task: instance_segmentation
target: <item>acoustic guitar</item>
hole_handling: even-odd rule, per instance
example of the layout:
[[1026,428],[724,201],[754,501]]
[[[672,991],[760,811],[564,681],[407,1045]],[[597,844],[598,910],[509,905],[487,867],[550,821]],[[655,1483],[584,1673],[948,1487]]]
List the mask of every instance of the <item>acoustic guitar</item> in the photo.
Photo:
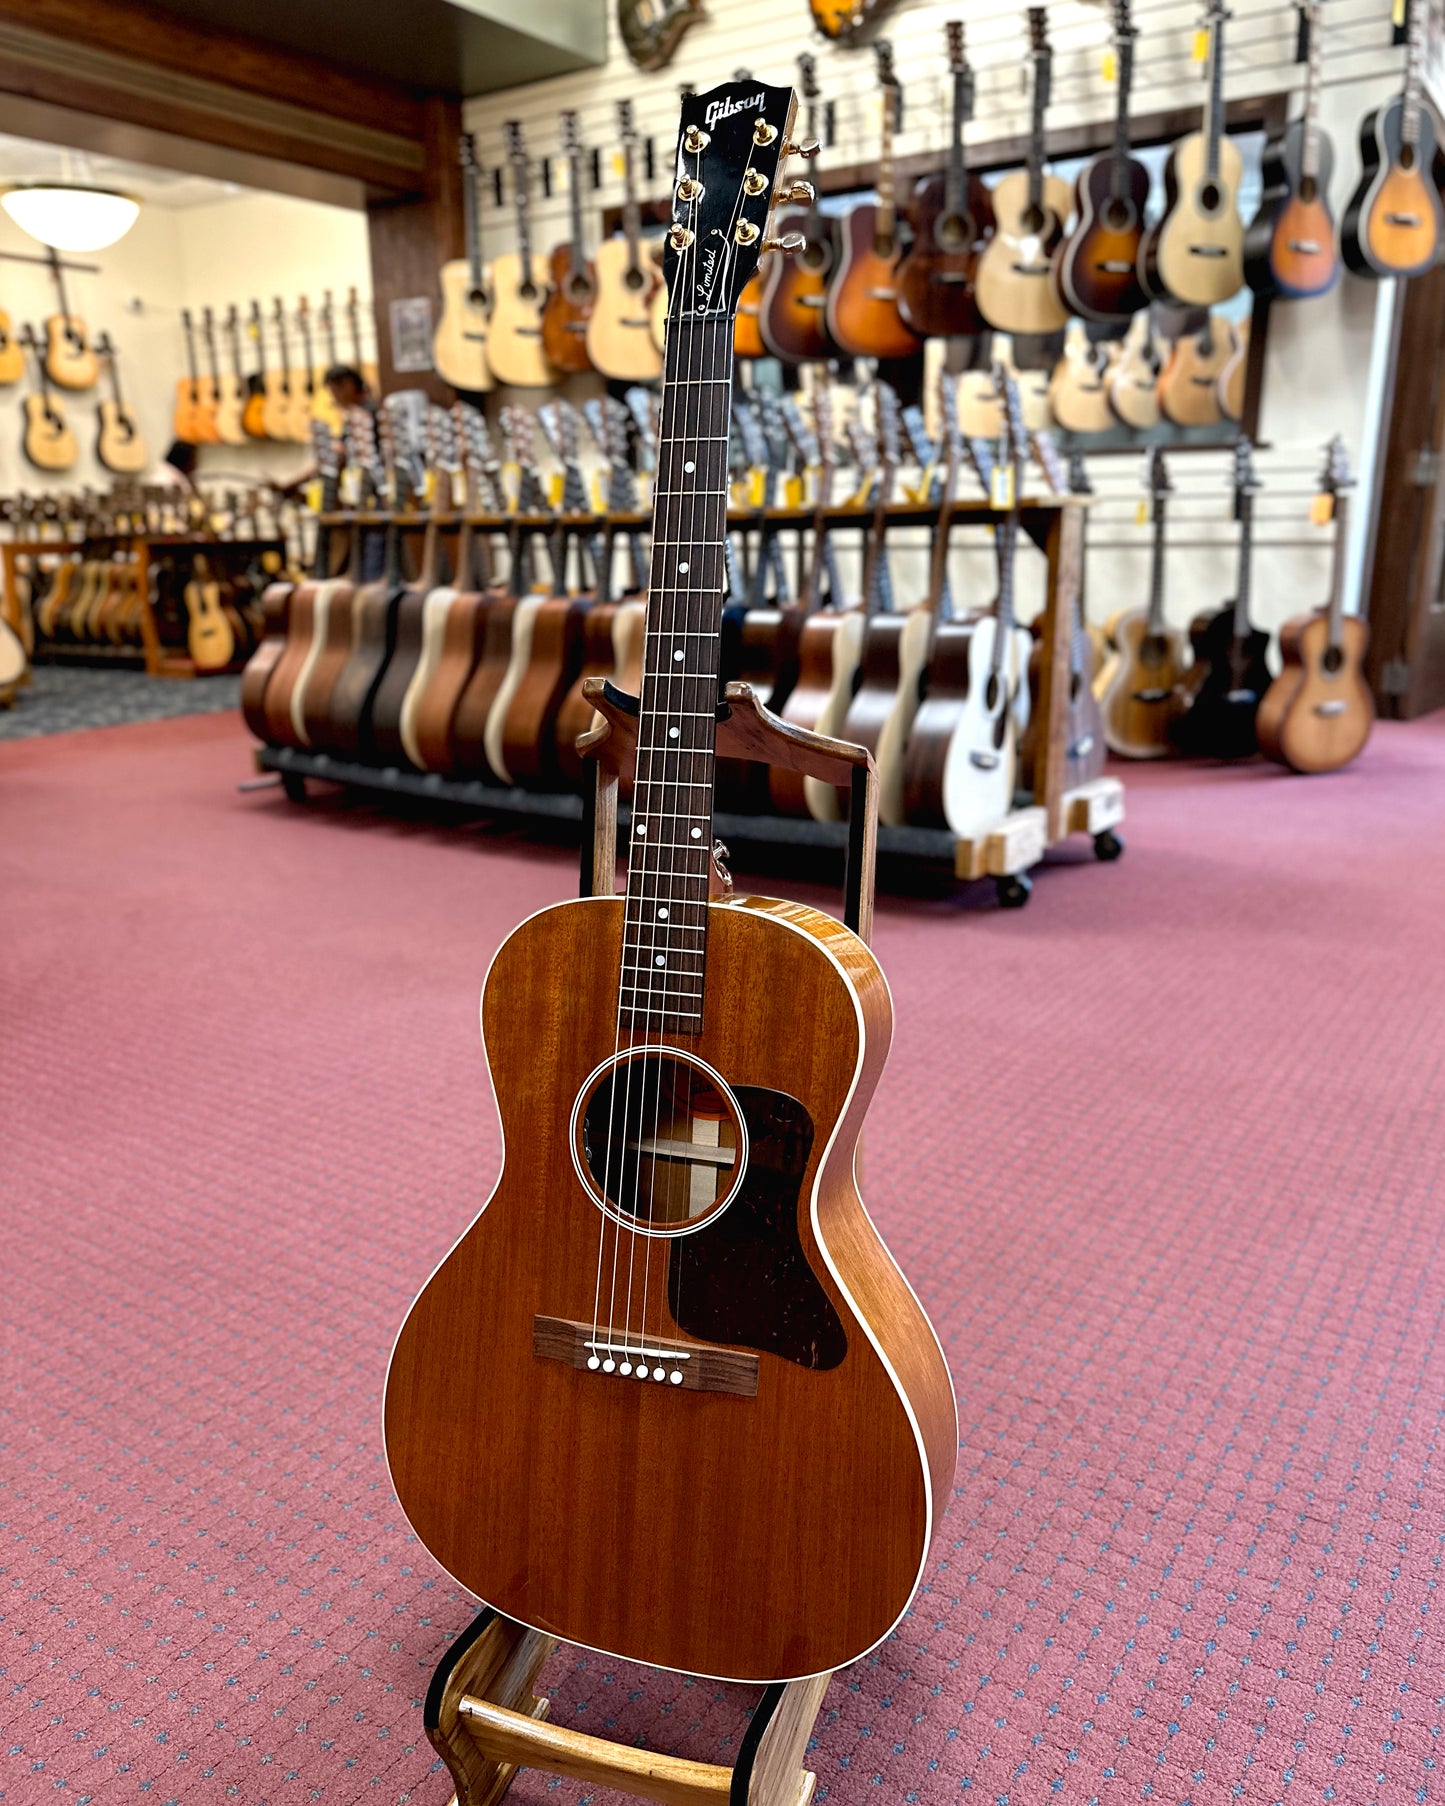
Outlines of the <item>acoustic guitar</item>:
[[222,326],[229,360],[218,372],[216,378],[216,430],[218,441],[230,445],[246,444],[248,437],[243,423],[248,390],[241,364],[239,315],[235,304],[231,304]]
[[[432,593],[438,588],[440,572],[440,518],[438,500],[442,486],[433,476],[419,568],[394,603],[390,654],[371,703],[369,722],[371,751],[384,768],[405,769],[414,765],[407,743],[406,706],[426,648],[427,606]],[[401,416],[391,424],[394,435],[402,421],[414,437],[398,447],[404,460],[435,473],[434,448],[427,444],[424,432],[415,434],[417,422]]]
[[1224,418],[1236,422],[1243,420],[1247,389],[1250,322],[1247,317],[1234,324],[1234,348],[1223,364],[1216,383],[1216,395],[1220,411]]
[[1231,298],[1243,284],[1243,227],[1238,211],[1238,190],[1243,167],[1240,151],[1224,133],[1223,70],[1223,29],[1228,14],[1223,0],[1208,0],[1204,29],[1208,32],[1208,90],[1202,130],[1180,140],[1170,151],[1165,167],[1166,207],[1159,221],[1146,232],[1140,255],[1140,273],[1149,296],[1195,306],[1214,306]]
[[[528,571],[520,528],[514,516],[507,533],[508,570],[506,588],[488,590],[485,617],[479,629],[479,654],[459,700],[452,720],[450,743],[453,770],[459,774],[499,780],[501,775],[488,761],[487,734],[499,696],[511,668],[512,625],[526,585]],[[494,513],[513,509],[501,487],[501,461],[493,451],[484,418],[477,410],[468,410],[464,418],[471,460]],[[514,439],[514,414],[504,407],[501,421],[510,458],[529,449]]]
[[1239,565],[1235,600],[1216,612],[1197,615],[1189,628],[1193,659],[1179,693],[1181,709],[1172,722],[1173,739],[1180,750],[1192,756],[1239,760],[1258,751],[1257,719],[1260,703],[1272,680],[1265,660],[1270,636],[1252,626],[1249,615],[1254,497],[1258,487],[1248,442],[1241,438],[1235,447],[1235,506],[1239,527]]
[[1339,279],[1341,267],[1335,224],[1328,199],[1333,170],[1333,145],[1318,123],[1320,69],[1321,0],[1302,0],[1302,28],[1307,40],[1307,72],[1303,116],[1269,139],[1263,156],[1261,204],[1245,236],[1245,277],[1254,292],[1302,299],[1327,293]]
[[267,438],[289,441],[293,436],[293,400],[291,390],[290,359],[283,301],[279,296],[274,298],[272,316],[276,331],[279,365],[265,370],[264,379],[266,391],[263,412],[263,422]]
[[898,271],[899,310],[906,323],[922,338],[973,335],[986,329],[973,291],[979,258],[994,227],[993,205],[982,179],[967,168],[963,131],[973,116],[974,78],[965,53],[963,22],[950,20],[945,27],[952,90],[950,147],[946,173],[925,178],[918,185],[909,211],[914,233],[913,243]]
[[[429,528],[434,522],[435,562],[417,582],[428,581],[422,613],[421,653],[403,698],[399,718],[400,739],[409,763],[418,770],[429,770],[428,749],[436,740],[446,741],[449,723],[441,718],[441,708],[428,708],[428,698],[435,686],[449,643],[455,653],[471,651],[472,638],[467,621],[458,621],[459,633],[453,633],[453,614],[464,592],[460,583],[443,581],[439,535],[455,508],[455,480],[460,468],[460,448],[455,418],[451,411],[432,403],[427,410],[426,432],[427,462],[430,474]],[[454,684],[448,678],[445,688],[451,693]]]
[[[478,172],[473,135],[462,133],[459,148],[464,198],[465,256],[445,263],[437,275],[443,303],[433,339],[433,362],[438,373],[457,390],[485,393],[495,385],[487,353],[492,301],[489,277],[483,263]],[[354,289],[348,302],[354,340],[357,336],[356,298]],[[356,346],[357,368],[361,368],[359,342]]]
[[1185,666],[1182,637],[1165,622],[1166,510],[1171,486],[1163,453],[1157,447],[1150,454],[1149,474],[1152,520],[1152,540],[1148,604],[1116,612],[1107,623],[1108,636],[1119,657],[1101,699],[1104,735],[1110,750],[1127,758],[1148,759],[1166,756],[1171,750],[1170,727]]
[[243,718],[249,730],[264,742],[266,736],[264,697],[271,678],[285,648],[288,626],[290,598],[295,586],[287,577],[268,584],[261,597],[262,632],[257,645],[241,674],[240,701]]
[[[838,221],[818,208],[814,186],[807,182],[792,183],[789,194],[806,203],[806,211],[791,211],[779,217],[779,235],[801,234],[804,244],[795,254],[773,257],[768,261],[758,325],[764,346],[770,354],[788,362],[810,362],[838,355],[829,333],[826,313],[828,285],[841,253]],[[805,52],[798,59],[807,122],[797,153],[807,158],[818,150],[818,87],[815,57]]]
[[193,561],[192,574],[185,587],[184,596],[188,618],[187,645],[190,657],[198,671],[207,672],[225,669],[235,656],[236,642],[232,624],[222,609],[220,587],[204,554],[197,553]]
[[202,312],[201,340],[207,354],[207,361],[201,372],[198,383],[198,393],[193,422],[195,444],[221,444],[218,426],[219,392],[217,363],[214,340],[214,323],[211,310],[208,305]]
[[264,324],[259,301],[253,298],[250,305],[248,331],[255,349],[256,367],[246,378],[246,399],[242,415],[242,427],[248,438],[260,440],[270,437],[266,423],[270,392],[267,379],[264,344]]
[[703,0],[618,0],[617,16],[620,35],[629,58],[642,70],[650,72],[666,66],[672,59],[682,38],[690,26],[707,17],[703,9]]
[[919,350],[922,342],[899,313],[898,267],[902,251],[896,207],[893,142],[896,128],[899,92],[890,43],[881,39],[875,47],[878,78],[882,94],[882,127],[876,186],[878,200],[853,207],[842,224],[843,251],[837,273],[827,291],[826,320],[833,341],[848,355],[888,359],[904,358]]
[[172,419],[172,430],[176,439],[189,444],[200,444],[201,389],[196,355],[193,318],[189,309],[182,307],[181,321],[186,357],[186,374],[176,383],[176,396]]
[[1111,408],[1120,421],[1137,431],[1147,431],[1158,425],[1161,417],[1158,390],[1161,362],[1154,340],[1147,311],[1142,311],[1135,318],[1105,379]]
[[1164,417],[1179,426],[1205,426],[1218,424],[1222,417],[1219,398],[1219,381],[1237,349],[1232,322],[1209,313],[1198,332],[1186,332],[1174,341],[1161,373],[1158,386],[1159,407]]
[[549,263],[549,290],[542,312],[542,347],[547,363],[560,374],[582,374],[593,368],[586,347],[587,324],[596,296],[595,271],[585,252],[582,201],[584,157],[575,110],[562,113],[563,150],[567,168],[570,221],[570,240],[553,248]]
[[1076,224],[1056,253],[1054,272],[1058,295],[1071,312],[1086,319],[1110,321],[1133,316],[1147,305],[1148,297],[1139,279],[1138,268],[1150,182],[1148,169],[1130,154],[1129,108],[1136,30],[1132,24],[1129,0],[1114,0],[1113,30],[1116,95],[1114,138],[1111,150],[1091,158],[1077,176],[1075,192]]
[[342,434],[345,425],[344,412],[332,395],[325,380],[328,372],[342,364],[338,352],[334,303],[331,289],[325,289],[318,317],[320,336],[319,353],[312,364],[311,416],[334,434]]
[[34,391],[23,399],[24,420],[22,448],[25,457],[34,467],[47,474],[55,474],[72,469],[78,460],[78,447],[59,400],[51,394],[45,360],[29,324],[21,328],[20,343],[32,355]]
[[492,308],[486,354],[495,381],[517,387],[546,387],[555,379],[543,346],[542,317],[548,294],[548,267],[545,255],[532,249],[530,182],[530,166],[520,122],[513,120],[505,122],[508,167],[511,171],[517,250],[494,258],[491,268]]
[[13,385],[22,380],[25,372],[25,362],[24,351],[13,334],[9,315],[0,309],[0,387]]
[[[318,636],[317,600],[330,581],[331,537],[318,523],[310,576],[293,587],[286,601],[285,641],[273,662],[250,725],[268,745],[300,748],[308,745],[304,708],[306,681],[319,653],[326,622],[323,616]],[[325,512],[335,507],[340,473],[338,451],[333,438],[318,426],[312,435]],[[338,750],[329,739],[323,750]]]
[[1026,170],[1008,175],[993,189],[994,234],[979,260],[975,294],[980,314],[989,325],[1012,334],[1045,334],[1063,329],[1069,310],[1058,298],[1053,279],[1053,260],[1073,201],[1067,184],[1058,177],[1045,175],[1045,115],[1050,95],[1052,54],[1048,43],[1046,13],[1042,7],[1028,8],[1032,73],[1031,118]]
[[1402,94],[1366,116],[1360,127],[1362,175],[1341,222],[1341,247],[1345,264],[1357,274],[1370,277],[1411,276],[1424,272],[1436,261],[1445,232],[1445,215],[1432,173],[1437,143],[1433,119],[1421,96],[1428,9],[1422,0],[1412,0],[1407,11],[1407,51]]
[[[508,658],[486,720],[484,739],[486,764],[501,781],[509,785],[516,783],[507,758],[508,726],[514,701],[527,679],[532,660],[533,631],[546,603],[557,600],[566,576],[555,554],[561,538],[550,524],[545,535],[554,554],[550,580],[538,583],[531,563],[537,536],[526,520],[544,514],[543,489],[535,460],[532,412],[510,405],[501,411],[500,422],[509,462],[516,469],[518,481],[513,540],[510,548],[512,589],[518,598],[506,629],[509,642]],[[528,763],[535,754],[522,730],[512,729],[511,743]],[[562,634],[566,629],[565,612],[571,608],[571,598],[564,598]],[[478,679],[485,682],[485,674],[479,668]]]
[[1262,753],[1302,774],[1337,770],[1357,757],[1367,742],[1374,719],[1374,702],[1361,668],[1369,639],[1368,621],[1361,616],[1344,614],[1344,591],[1349,539],[1348,500],[1353,481],[1342,441],[1337,435],[1329,444],[1321,486],[1332,502],[1334,545],[1329,601],[1325,608],[1289,619],[1280,630],[1281,671],[1265,693],[1256,723]]
[[146,446],[133,411],[125,402],[122,395],[116,353],[107,333],[102,332],[96,340],[97,354],[104,359],[111,384],[111,397],[101,401],[97,410],[99,426],[96,448],[97,461],[114,474],[136,476],[147,468],[149,459]]
[[[354,367],[361,372],[366,388],[373,397],[381,393],[378,366],[375,360],[364,358],[360,325],[360,304],[357,288],[353,285],[348,289],[347,310],[352,363]],[[474,178],[471,193],[475,202],[476,183]]]
[[1116,422],[1108,391],[1108,351],[1104,344],[1091,342],[1082,323],[1075,320],[1067,329],[1064,352],[1049,380],[1048,397],[1050,412],[1058,426],[1071,433],[1089,435],[1109,430]]
[[595,369],[611,381],[652,382],[662,373],[662,351],[653,338],[650,305],[658,280],[656,269],[642,247],[636,168],[638,140],[629,99],[618,102],[618,124],[624,167],[623,232],[599,244],[594,256],[597,290],[585,337],[588,356]]
[[[870,1650],[908,1609],[955,1466],[956,1421],[945,1363],[920,1308],[874,1232],[856,1192],[854,1145],[891,1025],[885,983],[871,952],[833,920],[797,904],[709,904],[719,604],[722,597],[732,313],[766,225],[792,93],[750,81],[684,100],[683,127],[708,136],[681,164],[703,191],[673,206],[686,242],[667,253],[671,305],[643,684],[626,896],[569,901],[536,914],[497,953],[483,991],[483,1031],[509,1155],[490,1202],[425,1286],[402,1326],[387,1374],[384,1423],[389,1474],[411,1528],[443,1568],[502,1613],[619,1657],[759,1684],[826,1671]],[[797,1437],[826,1420],[831,1459],[806,1488],[796,1484]],[[467,1373],[467,1436],[456,1436],[457,1372]],[[701,367],[719,379],[705,391],[679,377]],[[619,1562],[617,1550],[646,1547],[647,1560]],[[756,197],[743,184],[749,168],[765,178]]]
[[288,421],[289,425],[288,438],[295,443],[310,443],[312,431],[315,375],[310,330],[309,304],[303,295],[298,301],[296,316],[297,341],[301,356],[298,362],[292,365],[283,339],[283,361],[287,366]]
[[824,38],[843,44],[855,43],[888,9],[893,0],[809,0],[809,8],[815,25]]
[[46,318],[44,360],[46,377],[58,387],[67,390],[84,390],[94,387],[99,378],[99,360],[88,338],[85,320],[70,311],[67,303],[61,262],[54,250],[48,250],[47,258],[57,291],[60,311]]

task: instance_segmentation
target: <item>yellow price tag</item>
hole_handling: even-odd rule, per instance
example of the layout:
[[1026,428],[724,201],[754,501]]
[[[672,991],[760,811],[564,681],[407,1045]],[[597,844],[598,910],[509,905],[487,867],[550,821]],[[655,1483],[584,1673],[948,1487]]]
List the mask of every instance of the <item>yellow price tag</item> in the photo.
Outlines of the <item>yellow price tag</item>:
[[1312,496],[1309,514],[1311,525],[1324,526],[1330,524],[1334,514],[1334,497],[1326,491]]
[[424,471],[418,494],[418,498],[423,506],[431,506],[435,500],[437,492],[437,472],[433,469],[429,468]]
[[1000,509],[1011,509],[1014,504],[1014,473],[1012,464],[1004,463],[995,466],[991,474],[990,489],[990,500],[992,507]]
[[793,472],[784,479],[784,505],[791,508],[802,507],[805,497],[805,488],[802,476]]
[[520,496],[521,476],[520,465],[514,460],[502,463],[499,474],[503,494],[507,499],[508,509],[515,510]]
[[1207,28],[1201,28],[1194,31],[1192,43],[1192,60],[1198,63],[1204,63],[1208,61],[1210,50],[1211,34]]
[[611,167],[613,174],[619,177],[624,177],[626,172],[626,158],[624,152],[616,151],[611,158]]
[[263,570],[269,575],[279,574],[283,567],[281,554],[273,549],[264,553],[261,561]]
[[324,488],[321,480],[317,478],[308,482],[305,487],[304,494],[305,504],[310,511],[317,513],[321,511],[324,498]]
[[758,467],[749,470],[746,481],[747,504],[754,509],[764,506],[766,485],[766,472]]
[[560,507],[564,492],[565,474],[559,471],[547,474],[547,494],[549,507],[555,510]]
[[1149,512],[1146,500],[1140,499],[1136,507],[1136,525],[1142,527],[1148,524]]
[[1393,0],[1392,13],[1392,24],[1395,28],[1403,29],[1406,23],[1407,11],[1407,0]]
[[1106,84],[1114,84],[1118,77],[1118,65],[1116,52],[1112,48],[1103,52],[1101,67],[1102,78]]

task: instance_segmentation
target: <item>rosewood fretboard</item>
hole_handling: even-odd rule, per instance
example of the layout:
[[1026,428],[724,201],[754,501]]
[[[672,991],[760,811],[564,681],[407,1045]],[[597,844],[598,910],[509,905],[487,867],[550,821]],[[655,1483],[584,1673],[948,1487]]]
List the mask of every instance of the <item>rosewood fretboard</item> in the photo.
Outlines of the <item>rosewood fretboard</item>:
[[636,1038],[664,1031],[692,1033],[701,1029],[706,948],[721,615],[727,583],[725,552],[733,332],[732,317],[683,317],[669,320],[655,488],[653,535],[635,784],[632,806],[621,979],[620,1024]]

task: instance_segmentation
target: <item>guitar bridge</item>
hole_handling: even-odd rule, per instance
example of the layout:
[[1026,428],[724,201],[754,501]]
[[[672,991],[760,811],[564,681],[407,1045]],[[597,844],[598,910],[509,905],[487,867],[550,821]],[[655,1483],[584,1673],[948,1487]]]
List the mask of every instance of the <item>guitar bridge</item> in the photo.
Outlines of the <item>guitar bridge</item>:
[[1155,687],[1136,691],[1132,693],[1131,700],[1139,703],[1150,704],[1158,704],[1168,700],[1171,693],[1169,690]]
[[685,1390],[716,1392],[751,1398],[757,1394],[759,1361],[757,1354],[701,1343],[683,1343],[667,1339],[643,1336],[631,1330],[584,1323],[540,1314],[534,1317],[533,1354],[541,1359],[550,1359],[592,1374],[664,1384]]
[[985,751],[974,751],[969,754],[970,763],[979,770],[990,771],[996,770],[1000,762],[999,757],[996,753]]
[[1322,247],[1317,241],[1290,240],[1288,244],[1289,251],[1303,255],[1318,255]]
[[1226,247],[1215,245],[1191,245],[1189,249],[1191,255],[1215,259],[1224,258],[1227,254]]
[[1323,718],[1332,718],[1344,714],[1347,708],[1347,703],[1342,699],[1335,699],[1314,704],[1313,711],[1316,715]]

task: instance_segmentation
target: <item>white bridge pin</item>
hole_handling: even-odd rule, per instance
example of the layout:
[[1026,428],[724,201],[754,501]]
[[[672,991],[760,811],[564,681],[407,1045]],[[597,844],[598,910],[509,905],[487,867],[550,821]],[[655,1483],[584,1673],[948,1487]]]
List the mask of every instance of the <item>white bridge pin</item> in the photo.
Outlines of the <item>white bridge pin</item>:
[[632,1372],[631,1362],[624,1360],[619,1366],[618,1370],[621,1375],[626,1376]]
[[613,1372],[616,1364],[610,1356],[602,1362],[602,1370],[609,1373]]
[[667,1376],[664,1367],[658,1366],[653,1369],[652,1374],[653,1379],[660,1382]]
[[681,1371],[675,1369],[669,1375],[670,1383],[674,1385],[681,1385],[684,1377]]
[[599,1369],[601,1365],[599,1357],[594,1353],[587,1359],[587,1367],[594,1371]]

